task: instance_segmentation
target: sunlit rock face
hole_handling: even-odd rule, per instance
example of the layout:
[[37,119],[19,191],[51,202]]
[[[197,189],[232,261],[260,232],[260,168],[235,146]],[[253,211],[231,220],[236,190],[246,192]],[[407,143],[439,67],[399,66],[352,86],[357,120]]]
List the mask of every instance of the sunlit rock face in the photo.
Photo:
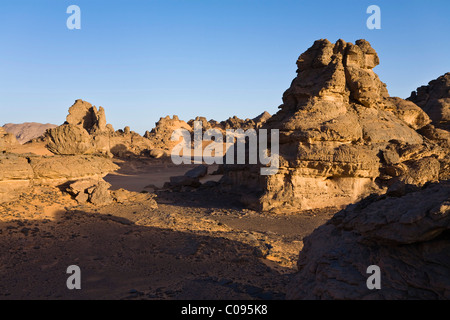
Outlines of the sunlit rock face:
[[379,63],[378,55],[367,41],[359,40],[354,44],[339,40],[335,44],[323,39],[315,42],[297,61],[297,76],[283,95],[283,102],[278,113],[272,116],[261,128],[268,129],[279,129],[279,170],[275,175],[261,176],[257,165],[224,165],[223,187],[240,192],[245,195],[242,200],[251,207],[266,211],[290,211],[347,205],[373,193],[384,193],[389,186],[398,182],[421,185],[429,181],[435,181],[439,179],[441,165],[440,160],[447,154],[441,147],[417,132],[428,125],[431,121],[428,115],[414,103],[395,97],[390,97],[385,85],[373,70]]

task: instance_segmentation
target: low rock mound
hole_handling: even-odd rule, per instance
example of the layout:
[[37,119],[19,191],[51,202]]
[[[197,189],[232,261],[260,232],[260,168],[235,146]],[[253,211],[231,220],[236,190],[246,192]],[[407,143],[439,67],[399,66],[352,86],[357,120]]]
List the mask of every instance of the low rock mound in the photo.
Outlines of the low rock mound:
[[70,182],[74,182],[78,180],[84,180],[88,179],[100,183],[103,177],[119,168],[109,159],[103,157],[89,156],[52,156],[48,157],[30,156],[11,154],[0,154],[0,202],[10,201],[20,196],[21,193],[33,186],[47,185],[58,186]]

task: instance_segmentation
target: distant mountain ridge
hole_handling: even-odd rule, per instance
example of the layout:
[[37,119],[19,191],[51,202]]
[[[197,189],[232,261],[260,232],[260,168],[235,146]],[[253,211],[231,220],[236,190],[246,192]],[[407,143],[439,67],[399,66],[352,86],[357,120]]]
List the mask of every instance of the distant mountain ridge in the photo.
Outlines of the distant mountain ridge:
[[7,132],[15,135],[19,143],[24,144],[32,139],[37,138],[43,135],[47,129],[54,128],[58,126],[56,125],[47,123],[47,124],[38,123],[34,122],[28,122],[24,123],[18,124],[9,123],[4,125],[3,127]]

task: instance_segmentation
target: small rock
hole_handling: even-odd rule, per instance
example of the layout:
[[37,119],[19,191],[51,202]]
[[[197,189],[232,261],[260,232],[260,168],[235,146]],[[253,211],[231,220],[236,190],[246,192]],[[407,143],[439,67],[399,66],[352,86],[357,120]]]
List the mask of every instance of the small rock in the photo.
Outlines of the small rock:
[[207,175],[208,169],[209,168],[205,165],[200,165],[186,172],[185,175],[187,177],[193,178],[194,179],[201,178]]

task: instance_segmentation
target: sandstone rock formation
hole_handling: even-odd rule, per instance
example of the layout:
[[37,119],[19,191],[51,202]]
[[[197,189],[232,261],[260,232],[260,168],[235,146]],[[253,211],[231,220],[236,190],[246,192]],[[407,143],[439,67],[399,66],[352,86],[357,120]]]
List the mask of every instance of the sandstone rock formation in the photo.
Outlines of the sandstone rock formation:
[[2,127],[0,127],[0,152],[5,151],[19,144],[16,138],[13,134],[9,133]]
[[[305,239],[298,263],[298,272],[288,289],[287,298],[292,299],[414,299],[450,299],[450,183],[446,181],[441,183],[429,184],[421,189],[416,187],[407,185],[400,197],[382,196],[372,196],[338,213],[327,223],[317,229]],[[371,290],[367,288],[366,281],[369,276],[366,272],[369,265],[380,266],[381,290]]]
[[133,131],[131,131],[129,127],[125,127],[124,130],[118,130],[111,134],[109,138],[110,150],[113,155],[119,157],[138,155],[144,155],[151,150],[154,149],[153,144],[150,140],[144,137]]
[[109,204],[113,202],[113,198],[110,193],[109,189],[111,185],[102,179],[97,179],[89,178],[76,181],[70,184],[68,188],[67,187],[67,192],[74,196],[78,203],[83,204],[89,202],[95,205],[100,206]]
[[105,112],[102,107],[97,108],[89,103],[82,100],[76,100],[74,104],[69,109],[69,113],[64,124],[56,128],[48,130],[46,134],[47,144],[48,149],[53,153],[59,155],[70,155],[99,154],[111,156],[113,155],[121,157],[128,155],[139,155],[144,151],[152,148],[151,142],[138,134],[132,131],[127,127],[123,130],[114,131],[113,125],[107,124],[106,119]]
[[21,192],[32,186],[47,185],[59,186],[69,182],[88,179],[97,181],[97,184],[109,173],[119,169],[111,160],[103,157],[89,156],[53,156],[49,157],[29,156],[6,153],[0,155],[0,202],[9,201],[19,196]]
[[236,116],[228,118],[227,120],[220,122],[220,129],[224,130],[229,129],[234,129],[232,130],[241,129],[245,130],[252,129],[257,129],[261,127],[271,116],[267,111],[264,111],[263,113],[253,119],[246,119],[244,120],[237,117]]
[[254,128],[257,129],[263,126],[265,122],[266,122],[271,118],[271,114],[266,111],[263,112],[263,113],[256,117],[252,120],[255,123]]
[[17,124],[9,123],[4,125],[3,127],[7,132],[15,135],[19,143],[23,144],[33,139],[38,138],[45,134],[46,130],[51,129],[57,127],[57,125],[51,124],[44,124],[32,122],[27,122],[25,123]]
[[89,134],[84,128],[78,126],[67,124],[65,124],[53,129],[52,129],[47,132],[47,136],[48,140],[47,147],[52,153],[60,155],[73,155],[92,154],[97,151],[93,142],[93,140]]
[[428,86],[422,86],[413,91],[408,99],[420,107],[428,114],[432,121],[432,123],[435,127],[443,129],[450,130],[450,71],[436,79],[429,82]]
[[151,132],[147,132],[144,137],[150,140],[154,147],[154,148],[162,150],[169,151],[179,142],[170,140],[174,131],[178,129],[185,129],[192,132],[193,128],[187,123],[179,119],[175,114],[172,119],[170,116],[162,117],[160,119],[155,125]]
[[100,106],[98,111],[97,108],[89,103],[80,99],[78,99],[69,109],[69,113],[66,119],[66,124],[82,127],[89,133],[101,132],[106,130],[106,118],[104,109]]
[[440,175],[441,179],[450,179],[450,149],[450,73],[447,73],[435,80],[430,81],[428,86],[422,86],[412,93],[408,100],[412,101],[422,108],[427,113],[433,122],[420,129],[419,132],[427,138],[442,147],[442,149],[447,150],[446,155],[443,159],[440,159]]
[[110,127],[107,127],[104,109],[101,106],[98,111],[97,108],[89,103],[79,99],[69,108],[69,113],[64,124],[60,126],[47,131],[46,136],[48,142],[47,147],[53,153],[59,155],[101,154],[110,155],[110,150],[109,137],[111,133]]
[[171,138],[174,131],[178,129],[185,129],[191,133],[191,141],[194,141],[194,125],[195,121],[200,121],[202,124],[202,128],[203,132],[210,129],[217,129],[224,133],[228,129],[243,129],[243,130],[260,128],[271,116],[268,112],[265,112],[253,119],[249,119],[243,120],[235,116],[230,118],[225,121],[219,122],[212,120],[208,121],[205,117],[199,116],[186,122],[181,120],[175,114],[172,118],[169,116],[161,117],[152,131],[146,131],[143,137],[151,141],[154,148],[145,153],[154,158],[159,158],[170,155],[170,152],[175,145],[179,143],[178,141],[172,141]]
[[233,189],[240,188],[249,206],[262,210],[298,210],[346,205],[372,193],[383,193],[390,184],[400,181],[419,184],[440,179],[440,160],[449,152],[415,131],[423,128],[430,123],[429,116],[413,103],[389,96],[386,86],[372,70],[379,62],[378,55],[366,40],[359,40],[354,44],[339,40],[334,45],[327,40],[317,40],[297,61],[298,75],[283,96],[283,102],[278,113],[273,116],[262,126],[266,129],[279,129],[280,138],[280,165],[277,175],[261,176],[258,166],[226,165],[222,186]]
[[224,121],[218,122],[214,120],[208,120],[204,117],[197,117],[188,121],[187,123],[192,129],[194,126],[194,121],[202,121],[202,130],[214,129],[218,129],[222,131],[229,129],[234,129],[232,130],[241,129],[245,130],[252,129],[257,129],[261,127],[271,116],[266,110],[263,113],[253,119],[241,119],[236,116],[231,117]]

